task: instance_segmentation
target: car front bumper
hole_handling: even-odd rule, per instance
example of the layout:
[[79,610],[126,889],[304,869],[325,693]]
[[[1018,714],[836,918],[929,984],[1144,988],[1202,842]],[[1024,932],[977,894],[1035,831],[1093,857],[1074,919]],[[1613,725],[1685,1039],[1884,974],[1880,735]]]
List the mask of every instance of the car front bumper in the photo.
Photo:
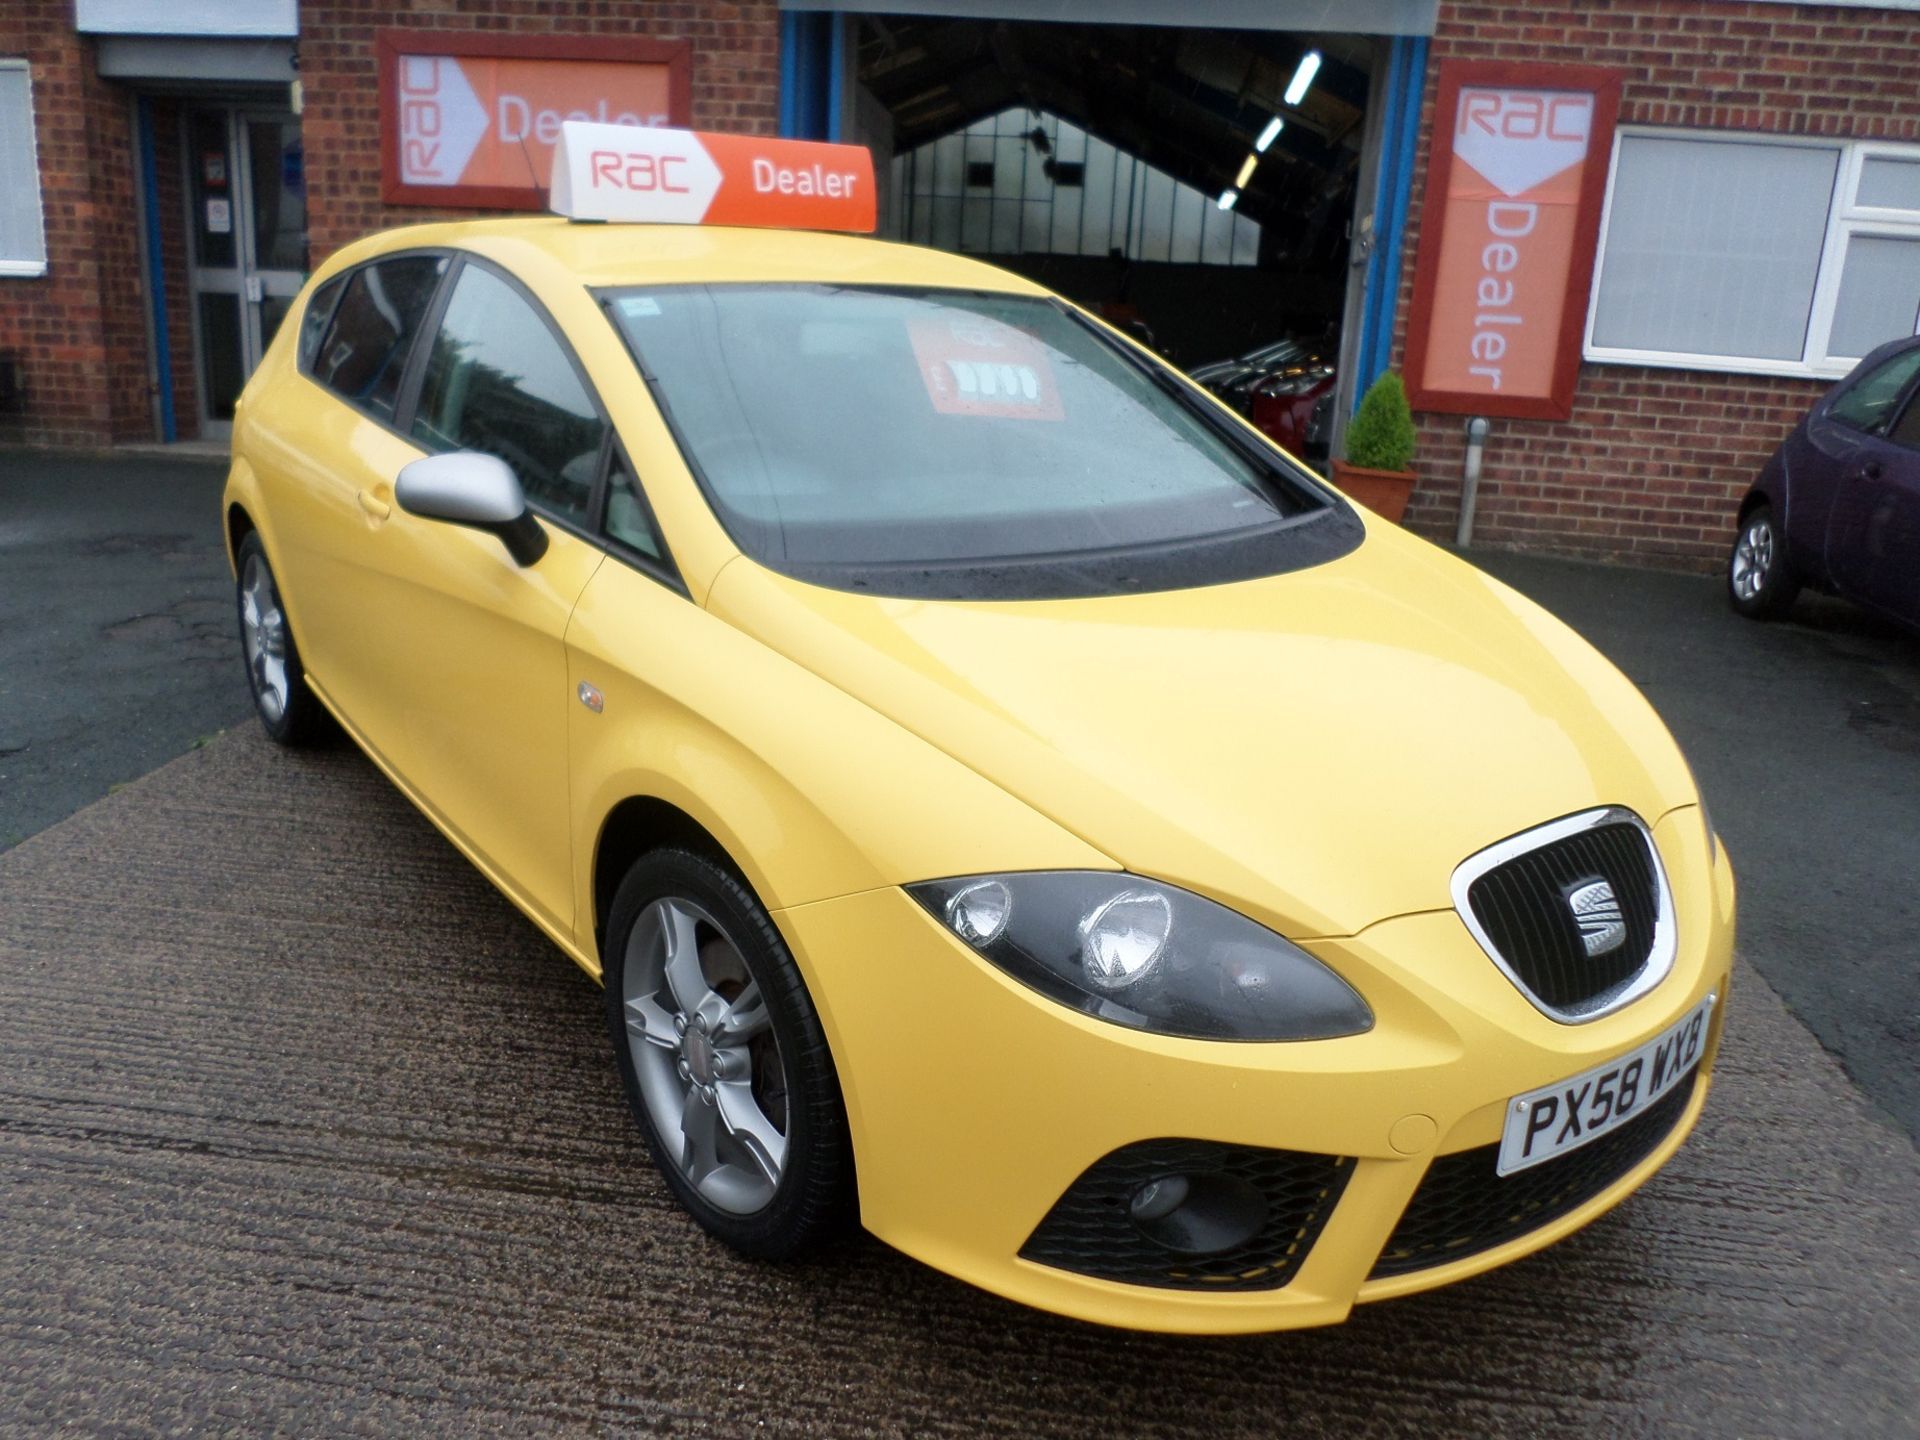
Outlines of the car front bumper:
[[[1217,1333],[1273,1330],[1339,1322],[1355,1304],[1448,1284],[1558,1241],[1620,1201],[1663,1164],[1689,1134],[1709,1092],[1725,1006],[1733,943],[1734,883],[1724,854],[1710,864],[1699,810],[1674,810],[1653,828],[1673,892],[1680,944],[1671,974],[1651,993],[1586,1025],[1559,1024],[1534,1009],[1490,961],[1452,910],[1383,920],[1354,937],[1300,942],[1355,984],[1376,1011],[1374,1030],[1332,1041],[1266,1044],[1206,1042],[1143,1034],[1074,1013],[1014,982],[959,942],[901,890],[885,888],[777,913],[823,1017],[845,1092],[865,1227],[887,1242],[937,1268],[1016,1301],[1100,1323],[1155,1330]],[[1022,1257],[1036,1229],[1088,1169],[1127,1145],[1174,1138],[1340,1159],[1339,1182],[1281,1285],[1263,1288],[1122,1283]],[[1613,1166],[1545,1207],[1486,1177],[1468,1184],[1499,1243],[1453,1245],[1444,1229],[1417,1267],[1396,1274],[1381,1258],[1437,1158],[1454,1157],[1453,1174],[1477,1169],[1476,1151],[1497,1143],[1510,1097],[1585,1071],[1656,1036],[1711,993],[1720,996],[1694,1082],[1638,1143],[1615,1147]]]

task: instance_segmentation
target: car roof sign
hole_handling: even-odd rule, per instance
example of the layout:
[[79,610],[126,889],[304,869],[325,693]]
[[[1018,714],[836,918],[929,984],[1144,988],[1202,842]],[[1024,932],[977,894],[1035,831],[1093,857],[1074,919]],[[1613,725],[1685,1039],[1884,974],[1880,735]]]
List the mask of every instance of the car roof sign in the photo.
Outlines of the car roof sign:
[[876,226],[877,209],[873,159],[866,147],[664,128],[568,121],[562,124],[552,171],[551,210],[575,220],[722,225],[871,232]]

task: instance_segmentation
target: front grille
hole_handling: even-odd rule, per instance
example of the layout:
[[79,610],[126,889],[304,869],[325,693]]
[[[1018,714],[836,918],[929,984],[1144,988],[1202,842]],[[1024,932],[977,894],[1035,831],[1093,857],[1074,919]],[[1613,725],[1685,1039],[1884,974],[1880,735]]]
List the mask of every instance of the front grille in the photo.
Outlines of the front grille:
[[[1587,1019],[1618,1002],[1655,957],[1663,894],[1650,839],[1642,827],[1623,817],[1561,834],[1485,868],[1466,886],[1466,902],[1484,944],[1537,1006],[1562,1019]],[[1610,885],[1625,928],[1624,940],[1602,954],[1590,956],[1568,894],[1597,879]]]
[[1576,1209],[1615,1183],[1644,1159],[1671,1133],[1684,1111],[1697,1081],[1697,1071],[1638,1117],[1601,1137],[1554,1159],[1504,1177],[1497,1175],[1498,1143],[1435,1159],[1370,1274],[1374,1280],[1450,1263],[1525,1235]]
[[[1027,1260],[1095,1277],[1155,1287],[1230,1291],[1275,1289],[1290,1283],[1331,1213],[1353,1169],[1352,1158],[1226,1145],[1187,1139],[1159,1139],[1130,1144],[1096,1162],[1062,1195],[1019,1252]],[[1147,1236],[1132,1220],[1128,1204],[1139,1187],[1164,1176],[1218,1173],[1249,1183],[1266,1203],[1266,1220],[1249,1242],[1216,1254],[1197,1256],[1174,1253]]]

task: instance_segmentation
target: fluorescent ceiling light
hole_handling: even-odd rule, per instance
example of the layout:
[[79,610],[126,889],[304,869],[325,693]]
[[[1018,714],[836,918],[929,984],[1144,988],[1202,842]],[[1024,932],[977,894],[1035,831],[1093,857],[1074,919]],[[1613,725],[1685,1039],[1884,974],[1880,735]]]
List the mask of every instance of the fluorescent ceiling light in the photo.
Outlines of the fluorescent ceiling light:
[[1264,154],[1284,128],[1284,120],[1279,116],[1274,116],[1269,121],[1255,142],[1255,152]]
[[1246,158],[1234,182],[1235,188],[1244,189],[1252,177],[1258,164],[1258,155],[1250,153]]
[[1233,209],[1239,197],[1239,192],[1235,189],[1230,188],[1222,192],[1217,201],[1217,208],[1223,211],[1229,211]]
[[1314,49],[1303,55],[1283,96],[1284,102],[1289,106],[1298,106],[1304,98],[1322,63],[1321,53]]

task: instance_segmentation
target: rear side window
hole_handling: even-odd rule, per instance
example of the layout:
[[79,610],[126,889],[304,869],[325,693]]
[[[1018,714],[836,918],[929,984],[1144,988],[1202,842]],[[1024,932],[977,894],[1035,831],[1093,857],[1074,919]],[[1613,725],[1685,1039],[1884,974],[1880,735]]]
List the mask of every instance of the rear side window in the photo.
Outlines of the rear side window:
[[607,428],[566,352],[542,316],[510,283],[471,261],[462,268],[430,352],[412,429],[414,438],[432,451],[475,450],[497,455],[513,468],[529,500],[576,524],[586,525]]
[[346,283],[346,277],[337,277],[319,288],[310,298],[303,316],[298,344],[298,365],[303,372],[312,373],[316,356],[333,314],[334,308]]
[[1901,396],[1920,369],[1920,346],[1883,362],[1873,369],[1855,379],[1827,410],[1828,418],[1862,431],[1871,431],[1880,427],[1891,415]]
[[313,363],[314,378],[375,418],[392,421],[409,350],[447,263],[443,256],[407,256],[368,265],[352,274]]

